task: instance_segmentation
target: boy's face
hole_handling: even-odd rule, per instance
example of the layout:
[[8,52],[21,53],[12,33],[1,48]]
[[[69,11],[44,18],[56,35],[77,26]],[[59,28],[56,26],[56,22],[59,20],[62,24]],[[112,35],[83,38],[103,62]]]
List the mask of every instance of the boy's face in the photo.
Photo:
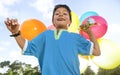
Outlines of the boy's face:
[[53,19],[53,23],[57,30],[58,29],[67,29],[71,22],[70,20],[70,16],[68,11],[66,11],[68,10],[62,7],[60,8],[59,8],[55,11]]

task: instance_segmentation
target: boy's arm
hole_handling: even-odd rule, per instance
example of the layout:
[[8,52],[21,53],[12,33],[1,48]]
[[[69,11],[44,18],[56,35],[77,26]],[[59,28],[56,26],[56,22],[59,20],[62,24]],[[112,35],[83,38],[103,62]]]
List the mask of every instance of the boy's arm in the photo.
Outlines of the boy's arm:
[[90,30],[89,28],[87,33],[89,36],[90,41],[92,41],[94,45],[93,48],[93,53],[92,54],[96,56],[99,56],[101,54],[99,45],[91,29]]
[[89,27],[85,25],[82,25],[80,26],[83,31],[87,33],[91,42],[93,42],[94,46],[93,47],[93,53],[92,54],[96,56],[99,56],[101,53],[99,45],[92,31],[90,25]]
[[7,18],[7,21],[6,19],[5,24],[7,28],[12,34],[11,36],[15,37],[16,41],[22,50],[23,48],[25,43],[25,39],[20,35],[19,26],[20,26],[17,19],[11,19]]
[[16,37],[15,38],[15,39],[21,49],[23,50],[25,43],[25,39],[20,35]]

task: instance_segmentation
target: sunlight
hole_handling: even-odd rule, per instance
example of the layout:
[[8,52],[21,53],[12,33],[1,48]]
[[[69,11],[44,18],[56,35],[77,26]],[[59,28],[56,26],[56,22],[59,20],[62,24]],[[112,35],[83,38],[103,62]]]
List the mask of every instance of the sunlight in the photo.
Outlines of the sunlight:
[[92,60],[89,60],[89,64],[92,71],[93,70],[95,73],[96,75],[98,72],[99,67],[92,62]]

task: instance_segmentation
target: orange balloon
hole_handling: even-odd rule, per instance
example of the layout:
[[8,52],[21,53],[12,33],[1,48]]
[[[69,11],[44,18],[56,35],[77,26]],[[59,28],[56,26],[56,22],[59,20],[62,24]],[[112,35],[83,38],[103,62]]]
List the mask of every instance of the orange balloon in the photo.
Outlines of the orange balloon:
[[30,20],[26,20],[21,24],[20,29],[22,37],[28,40],[31,40],[39,34],[46,30],[47,29],[45,25],[40,21],[36,19],[28,19]]

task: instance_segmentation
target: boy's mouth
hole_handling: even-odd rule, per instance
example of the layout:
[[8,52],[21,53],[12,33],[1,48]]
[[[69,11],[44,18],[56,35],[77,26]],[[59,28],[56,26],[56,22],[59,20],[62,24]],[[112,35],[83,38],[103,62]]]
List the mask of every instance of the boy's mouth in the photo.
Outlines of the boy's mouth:
[[63,18],[58,18],[57,21],[65,21],[65,19]]

